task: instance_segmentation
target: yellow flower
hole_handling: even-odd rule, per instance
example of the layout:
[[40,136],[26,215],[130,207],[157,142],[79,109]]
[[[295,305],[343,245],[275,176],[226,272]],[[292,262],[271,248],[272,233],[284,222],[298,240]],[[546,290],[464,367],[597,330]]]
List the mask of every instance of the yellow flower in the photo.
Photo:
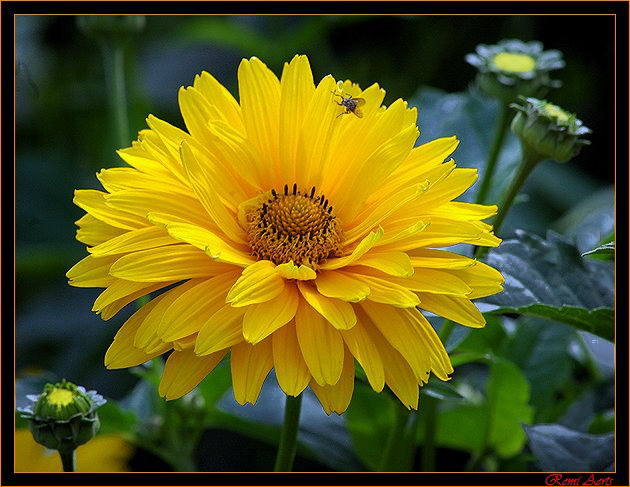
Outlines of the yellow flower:
[[[233,392],[239,404],[256,403],[264,379],[273,367],[279,384],[287,395],[299,395],[309,384],[327,412],[344,412],[352,397],[356,358],[376,392],[387,384],[407,408],[417,408],[419,389],[431,372],[444,381],[453,370],[448,355],[432,327],[416,306],[467,326],[482,327],[485,319],[470,300],[501,291],[502,275],[485,264],[437,248],[463,243],[495,247],[501,242],[481,220],[494,215],[497,207],[452,202],[477,180],[475,169],[457,169],[449,157],[459,142],[452,136],[413,148],[418,135],[417,110],[399,99],[386,108],[382,104],[385,93],[376,83],[365,90],[327,75],[315,86],[307,57],[297,56],[285,66],[280,81],[257,57],[241,61],[238,72],[240,103],[208,72],[196,77],[192,87],[179,89],[179,102],[188,133],[153,116],[132,146],[118,152],[129,167],[103,170],[97,175],[105,191],[77,190],[73,201],[88,213],[78,221],[77,239],[88,245],[89,254],[66,274],[75,287],[106,287],[92,308],[107,320],[133,299],[169,287],[138,311],[120,328],[104,360],[109,369],[134,366],[170,351],[159,390],[169,400],[187,394],[230,352]],[[350,97],[366,100],[343,104]],[[361,105],[360,114],[346,108]]]
[[[133,447],[121,437],[116,435],[102,435],[96,437],[91,441],[79,447],[76,451],[78,472],[121,472],[128,471],[127,463],[133,453]],[[34,441],[30,431],[26,429],[17,429],[15,433],[15,472],[63,472],[59,453],[55,450],[50,450]]]

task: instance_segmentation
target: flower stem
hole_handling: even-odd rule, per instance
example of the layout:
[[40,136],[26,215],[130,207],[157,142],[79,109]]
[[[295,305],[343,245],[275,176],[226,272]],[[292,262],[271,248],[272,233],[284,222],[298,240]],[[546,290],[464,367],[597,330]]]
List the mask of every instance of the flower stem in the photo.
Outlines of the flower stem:
[[101,42],[105,69],[105,73],[107,82],[110,105],[114,130],[116,136],[115,143],[118,148],[122,148],[129,145],[129,125],[127,107],[126,89],[125,80],[124,45],[122,41],[115,39],[108,39]]
[[493,141],[488,157],[480,188],[477,194],[476,203],[483,204],[487,196],[496,165],[510,122],[510,112],[506,104],[500,103]]
[[[536,166],[541,160],[539,155],[524,149],[521,163],[516,176],[505,194],[501,203],[496,217],[493,222],[493,227],[494,233],[498,235],[507,214],[516,196],[528,177]],[[488,247],[477,247],[475,253],[475,258],[481,258],[488,252]]]
[[389,433],[386,444],[379,471],[385,472],[394,471],[393,464],[397,458],[399,453],[399,444],[403,436],[404,430],[408,420],[409,412],[397,403],[395,406],[395,415],[394,424]]
[[285,405],[284,422],[274,469],[277,472],[291,472],[296,452],[297,442],[297,435],[299,428],[299,420],[301,408],[302,396],[301,394],[296,397],[287,395]]
[[76,449],[62,449],[58,450],[60,455],[64,472],[76,472]]

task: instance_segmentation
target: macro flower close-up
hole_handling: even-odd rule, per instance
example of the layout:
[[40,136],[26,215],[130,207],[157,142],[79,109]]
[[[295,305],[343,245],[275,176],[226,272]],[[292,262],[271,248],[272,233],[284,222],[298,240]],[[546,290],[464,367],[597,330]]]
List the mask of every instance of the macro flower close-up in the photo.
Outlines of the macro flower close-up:
[[197,76],[192,86],[180,89],[179,104],[186,126],[186,132],[152,115],[132,146],[117,152],[129,167],[103,169],[96,175],[105,190],[76,190],[74,202],[87,213],[78,222],[77,240],[87,245],[88,255],[66,273],[72,286],[105,288],[92,307],[105,321],[142,295],[165,290],[133,314],[119,330],[104,359],[109,369],[131,367],[170,351],[159,388],[161,395],[172,400],[190,392],[229,352],[234,398],[241,404],[256,403],[264,379],[273,367],[280,386],[287,395],[298,396],[309,384],[327,412],[344,413],[353,395],[356,358],[375,392],[387,385],[407,408],[418,408],[418,388],[432,375],[446,381],[453,370],[444,346],[419,308],[469,327],[483,327],[486,320],[470,300],[502,291],[503,276],[487,264],[441,249],[461,243],[495,247],[501,242],[483,220],[494,215],[498,207],[452,201],[476,182],[477,170],[457,168],[450,156],[459,143],[455,137],[441,138],[414,148],[418,136],[417,111],[400,98],[385,108],[384,91],[377,83],[363,90],[358,85],[326,76],[315,84],[307,57],[298,55],[285,65],[280,79],[257,57],[242,61],[238,70],[239,102],[208,72]]

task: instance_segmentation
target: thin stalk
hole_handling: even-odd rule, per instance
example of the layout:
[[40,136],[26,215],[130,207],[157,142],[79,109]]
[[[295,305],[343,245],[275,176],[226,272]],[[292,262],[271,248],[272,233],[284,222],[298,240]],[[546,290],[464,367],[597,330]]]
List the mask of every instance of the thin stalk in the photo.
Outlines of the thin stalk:
[[487,196],[492,178],[501,149],[503,145],[510,122],[510,110],[506,104],[501,103],[495,128],[494,137],[488,157],[479,191],[477,194],[476,203],[483,204]]
[[299,428],[299,420],[301,408],[302,396],[293,397],[287,395],[285,405],[284,422],[274,469],[277,472],[288,472],[292,470],[294,459],[296,454],[297,440],[297,435]]
[[423,402],[425,402],[424,411],[425,434],[422,448],[421,467],[423,472],[431,472],[435,471],[436,465],[436,440],[435,442],[437,431],[437,410],[438,400],[435,398],[427,395]]
[[[516,196],[532,171],[541,160],[537,154],[524,150],[522,160],[517,175],[512,181],[510,186],[505,194],[501,203],[497,214],[493,222],[494,233],[498,235],[505,218],[513,203]],[[488,248],[484,247],[477,247],[475,253],[475,258],[482,258],[487,252]]]
[[105,68],[105,72],[113,126],[116,146],[120,148],[129,146],[129,126],[126,91],[124,53],[124,45],[122,41],[114,39],[109,39],[101,43]]
[[76,472],[76,449],[62,449],[58,451],[61,458],[64,473],[65,472]]
[[409,415],[409,411],[396,404],[394,425],[390,431],[387,440],[379,471],[385,472],[389,471],[393,471],[393,464],[398,456],[399,452],[399,443],[403,435],[405,427],[407,423]]

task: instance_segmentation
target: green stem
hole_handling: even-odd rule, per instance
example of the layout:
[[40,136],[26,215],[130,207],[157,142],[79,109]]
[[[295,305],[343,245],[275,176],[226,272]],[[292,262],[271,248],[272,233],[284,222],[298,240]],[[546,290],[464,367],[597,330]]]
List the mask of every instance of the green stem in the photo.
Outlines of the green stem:
[[409,415],[409,411],[408,411],[398,404],[396,403],[394,424],[389,433],[379,471],[385,472],[390,471],[394,471],[393,465],[399,453],[399,443],[403,435],[404,431]]
[[494,137],[488,157],[479,191],[477,195],[476,203],[483,204],[487,196],[496,165],[510,122],[510,111],[507,105],[501,103],[499,107],[499,111],[495,129]]
[[64,472],[76,472],[76,449],[62,449],[58,450],[60,455]]
[[124,51],[124,45],[121,40],[113,39],[109,39],[101,43],[105,67],[105,74],[107,82],[108,92],[114,130],[116,137],[115,142],[117,147],[121,148],[129,146],[129,125],[127,107],[125,76]]
[[279,446],[275,464],[274,471],[279,472],[291,472],[296,452],[297,442],[297,435],[299,428],[299,420],[301,408],[302,396],[293,397],[287,395],[285,404],[284,423],[281,434]]
[[[505,194],[501,203],[496,217],[493,222],[493,229],[495,234],[498,235],[507,214],[511,207],[516,196],[528,177],[539,162],[541,161],[540,156],[523,148],[523,154],[521,163],[516,176],[512,181],[510,186]],[[475,258],[482,258],[487,252],[488,248],[484,247],[477,247],[475,253]]]
[[438,400],[435,398],[427,395],[425,399],[424,412],[425,434],[422,448],[421,467],[423,472],[431,472],[435,471],[436,463],[436,440],[435,442],[437,431],[437,410]]

